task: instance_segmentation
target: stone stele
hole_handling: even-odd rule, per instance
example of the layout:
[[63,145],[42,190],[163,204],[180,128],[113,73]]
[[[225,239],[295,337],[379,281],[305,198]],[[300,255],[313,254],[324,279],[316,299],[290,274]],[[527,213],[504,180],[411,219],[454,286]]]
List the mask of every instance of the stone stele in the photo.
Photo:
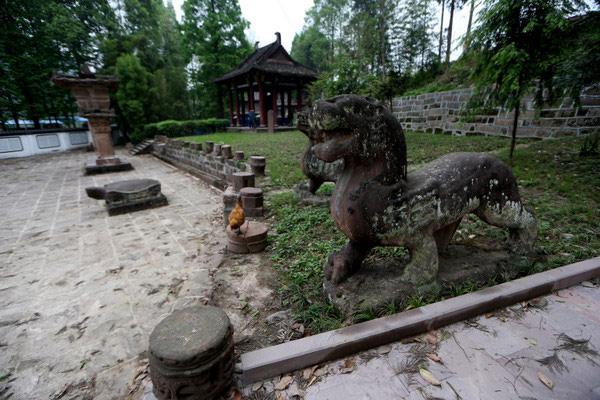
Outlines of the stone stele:
[[229,390],[232,384],[234,363],[233,327],[224,311],[212,306],[197,306],[176,311],[161,321],[154,329],[149,338],[149,363],[154,395],[160,400],[211,400],[219,398]]
[[94,187],[86,188],[87,195],[92,198],[101,200],[105,200],[108,212],[111,216],[144,209],[162,206],[169,204],[166,198],[161,192],[161,186],[159,181],[151,179],[135,179],[111,183],[102,187]]
[[337,226],[349,239],[344,249],[330,255],[325,267],[326,284],[337,285],[356,272],[375,246],[400,246],[408,249],[410,260],[401,273],[402,281],[416,287],[426,287],[437,282],[439,262],[438,252],[445,250],[463,217],[471,212],[485,222],[508,230],[511,249],[520,253],[531,252],[537,233],[536,219],[522,204],[515,179],[509,167],[492,155],[479,153],[454,153],[446,155],[412,172],[407,173],[407,155],[404,135],[400,124],[388,110],[373,99],[354,95],[343,95],[315,103],[303,116],[304,124],[298,127],[316,142],[311,148],[317,158],[328,163],[344,160],[344,168],[338,176],[331,202],[331,214]]

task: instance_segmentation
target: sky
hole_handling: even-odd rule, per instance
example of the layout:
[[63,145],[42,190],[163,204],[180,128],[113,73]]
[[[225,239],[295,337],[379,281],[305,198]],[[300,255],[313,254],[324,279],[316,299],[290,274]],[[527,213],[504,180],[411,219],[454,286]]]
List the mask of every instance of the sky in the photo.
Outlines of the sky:
[[[250,23],[250,27],[246,30],[247,37],[251,44],[257,41],[263,46],[275,41],[275,32],[280,32],[282,37],[282,45],[290,52],[294,35],[302,30],[306,12],[313,4],[313,0],[238,0],[244,17]],[[453,48],[452,61],[460,55],[461,50],[457,40],[466,32],[468,22],[469,8],[468,4],[463,9],[455,13],[453,33]],[[172,0],[178,19],[181,20],[183,0]],[[447,27],[449,14],[448,9],[445,14],[444,26]],[[439,33],[439,22],[435,30],[437,36]],[[475,4],[480,4],[482,0],[477,0]],[[476,10],[480,7],[476,6]]]

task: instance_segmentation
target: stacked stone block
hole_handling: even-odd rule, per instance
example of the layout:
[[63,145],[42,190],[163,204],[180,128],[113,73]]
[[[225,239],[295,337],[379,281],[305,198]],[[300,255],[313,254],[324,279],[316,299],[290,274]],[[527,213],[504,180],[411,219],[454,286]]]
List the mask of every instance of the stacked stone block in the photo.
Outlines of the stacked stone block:
[[[509,136],[512,130],[513,112],[501,108],[486,110],[474,114],[468,110],[467,105],[473,94],[472,88],[396,98],[393,102],[393,112],[402,124],[403,129],[422,132],[461,135],[476,135]],[[582,93],[580,106],[576,108],[571,100],[565,99],[557,108],[543,108],[537,111],[531,97],[524,99],[518,125],[518,136],[543,138],[582,135],[600,131],[600,86],[596,85],[587,89]]]

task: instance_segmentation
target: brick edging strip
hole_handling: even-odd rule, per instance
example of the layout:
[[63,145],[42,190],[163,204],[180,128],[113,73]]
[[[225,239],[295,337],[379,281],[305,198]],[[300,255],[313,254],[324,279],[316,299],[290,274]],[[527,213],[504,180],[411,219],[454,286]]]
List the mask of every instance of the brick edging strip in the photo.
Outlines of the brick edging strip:
[[600,256],[536,274],[411,310],[331,331],[269,347],[241,354],[241,382],[245,384],[272,377],[320,363],[337,359],[362,351],[432,330],[494,310],[572,286],[582,281],[600,277]]

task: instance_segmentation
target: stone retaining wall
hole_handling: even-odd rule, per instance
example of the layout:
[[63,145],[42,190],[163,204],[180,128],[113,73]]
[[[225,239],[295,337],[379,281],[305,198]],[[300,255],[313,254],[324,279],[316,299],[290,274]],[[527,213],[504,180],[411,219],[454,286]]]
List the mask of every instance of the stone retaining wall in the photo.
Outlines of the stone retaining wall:
[[[467,110],[467,103],[472,95],[472,89],[457,90],[396,98],[393,102],[393,112],[402,124],[404,129],[423,132],[462,135],[481,135],[510,136],[512,127],[513,113],[499,108],[475,114]],[[535,110],[532,98],[524,99],[517,132],[518,137],[532,137],[543,138],[581,135],[600,131],[600,85],[596,84],[584,91],[581,97],[581,106],[577,108],[566,98],[559,107]]]
[[153,148],[153,154],[157,157],[174,165],[202,179],[208,183],[222,190],[232,183],[231,175],[236,172],[240,172],[245,171],[247,167],[244,161],[228,159],[214,152],[208,153],[202,150],[202,143],[193,143],[157,136]]

